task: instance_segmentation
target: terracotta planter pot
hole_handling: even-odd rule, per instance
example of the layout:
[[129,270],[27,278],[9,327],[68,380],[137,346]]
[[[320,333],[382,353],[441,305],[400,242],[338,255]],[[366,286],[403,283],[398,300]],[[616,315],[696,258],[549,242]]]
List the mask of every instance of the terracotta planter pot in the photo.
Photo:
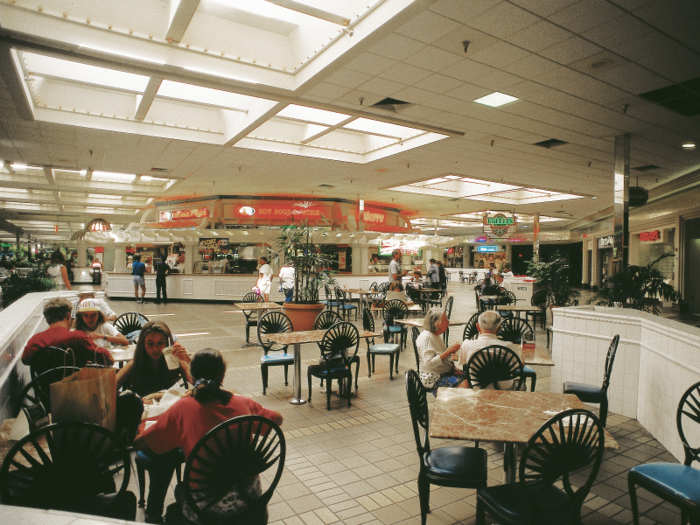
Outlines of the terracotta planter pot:
[[284,312],[291,320],[294,331],[306,331],[313,330],[315,319],[324,309],[325,305],[319,303],[313,304],[298,304],[289,302],[284,304]]

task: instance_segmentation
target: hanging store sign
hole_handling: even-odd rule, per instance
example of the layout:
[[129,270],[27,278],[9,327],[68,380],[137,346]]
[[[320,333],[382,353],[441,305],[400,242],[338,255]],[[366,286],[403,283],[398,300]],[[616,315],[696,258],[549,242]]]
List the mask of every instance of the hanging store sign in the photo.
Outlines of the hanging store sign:
[[330,221],[333,216],[333,212],[332,207],[313,201],[299,201],[301,202],[278,203],[265,203],[246,205],[227,205],[224,212],[226,217],[253,220],[272,220],[288,222],[305,219],[316,220],[326,219]]
[[499,251],[499,247],[495,245],[487,245],[483,246],[477,246],[477,252],[488,253],[498,252]]
[[418,241],[382,241],[379,247],[379,256],[391,255],[394,249],[399,249],[403,255],[410,255],[421,256],[421,243]]
[[608,248],[613,246],[614,244],[614,236],[610,235],[605,237],[598,238],[598,248]]
[[658,230],[654,230],[656,231],[643,232],[639,234],[640,241],[645,242],[655,242],[661,240],[661,232]]
[[484,233],[487,234],[490,239],[500,239],[507,238],[516,232],[516,220],[515,216],[507,216],[504,214],[499,213],[494,216],[484,216]]
[[227,239],[221,239],[211,238],[209,239],[200,239],[199,244],[199,253],[208,254],[219,254],[228,252],[229,240]]
[[159,217],[159,222],[197,219],[201,219],[209,217],[209,209],[205,207],[201,208],[180,210],[172,210],[160,212]]

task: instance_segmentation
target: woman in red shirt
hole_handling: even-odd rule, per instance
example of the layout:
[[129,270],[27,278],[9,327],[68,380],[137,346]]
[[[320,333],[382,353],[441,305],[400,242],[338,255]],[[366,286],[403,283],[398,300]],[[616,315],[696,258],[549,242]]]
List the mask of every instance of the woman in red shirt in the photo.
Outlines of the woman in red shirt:
[[[270,419],[280,426],[284,420],[279,413],[265,408],[250,398],[233,394],[221,388],[227,365],[218,350],[203,349],[193,357],[190,366],[190,373],[196,381],[191,395],[184,397],[176,403],[142,434],[135,439],[134,446],[138,453],[147,455],[151,461],[159,462],[159,456],[164,459],[163,469],[149,469],[150,481],[149,507],[147,511],[147,521],[156,522],[163,519],[158,513],[162,513],[162,506],[174,469],[171,454],[181,448],[187,458],[197,442],[210,430],[219,424],[234,417],[246,415],[259,415]],[[154,489],[162,494],[160,509],[152,508],[154,504],[151,497]],[[185,508],[182,513],[191,520],[195,521],[193,512]],[[257,479],[251,484],[250,491],[259,490],[260,485]],[[236,508],[241,506],[233,498],[226,498]]]

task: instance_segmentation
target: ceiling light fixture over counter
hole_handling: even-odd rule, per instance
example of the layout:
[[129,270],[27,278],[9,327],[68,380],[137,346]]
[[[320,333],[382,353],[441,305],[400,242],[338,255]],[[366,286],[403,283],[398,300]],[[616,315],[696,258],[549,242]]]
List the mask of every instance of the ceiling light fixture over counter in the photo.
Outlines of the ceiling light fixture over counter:
[[497,108],[510,103],[518,100],[518,98],[498,92],[494,92],[494,93],[484,96],[478,99],[474,100],[474,102],[491,107]]

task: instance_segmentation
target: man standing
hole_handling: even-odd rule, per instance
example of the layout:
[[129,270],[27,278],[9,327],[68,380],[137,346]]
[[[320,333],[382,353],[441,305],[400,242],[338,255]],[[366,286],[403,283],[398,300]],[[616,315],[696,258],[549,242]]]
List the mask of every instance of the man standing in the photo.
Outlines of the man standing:
[[431,258],[429,262],[430,262],[430,266],[428,271],[427,276],[430,281],[431,287],[435,289],[440,289],[439,274],[439,270],[437,265],[435,259]]
[[436,261],[436,263],[438,270],[438,282],[439,280],[440,289],[445,290],[447,289],[447,277],[445,269],[441,261]]
[[269,294],[271,286],[272,270],[270,266],[266,257],[260,257],[258,262],[260,265],[259,274],[259,278],[257,282],[257,286],[264,298],[264,302],[269,302]]
[[161,291],[162,291],[163,301],[165,304],[167,301],[166,276],[172,272],[171,268],[163,259],[159,259],[156,263],[155,269],[156,275],[156,304],[160,304]]
[[71,313],[73,306],[66,298],[55,298],[48,301],[43,308],[44,319],[49,326],[47,330],[36,334],[29,340],[22,354],[22,362],[27,365],[31,365],[37,360],[41,360],[43,354],[48,346],[52,346],[64,349],[70,348],[73,352],[75,359],[74,365],[83,368],[89,360],[109,366],[114,365],[114,359],[108,350],[95,345],[93,341],[86,333],[79,331],[70,331],[71,323]]
[[400,263],[398,262],[401,257],[401,250],[397,248],[392,251],[392,260],[389,266],[389,281],[401,280],[404,275],[406,275],[408,270],[402,270]]
[[72,318],[75,320],[78,306],[84,299],[94,299],[100,310],[103,314],[107,322],[111,323],[115,321],[117,317],[116,313],[101,299],[96,299],[94,289],[89,285],[83,285],[79,287],[78,300],[75,305],[72,312]]
[[290,264],[292,263],[288,261],[280,270],[279,275],[280,284],[283,291],[285,295],[285,303],[292,301],[294,293],[295,271],[294,267]]
[[[145,272],[145,264],[140,262],[141,257],[140,253],[133,256],[132,272],[135,295],[137,303],[145,303],[145,294],[146,290],[144,274]],[[141,286],[141,297],[139,300],[138,290]]]

